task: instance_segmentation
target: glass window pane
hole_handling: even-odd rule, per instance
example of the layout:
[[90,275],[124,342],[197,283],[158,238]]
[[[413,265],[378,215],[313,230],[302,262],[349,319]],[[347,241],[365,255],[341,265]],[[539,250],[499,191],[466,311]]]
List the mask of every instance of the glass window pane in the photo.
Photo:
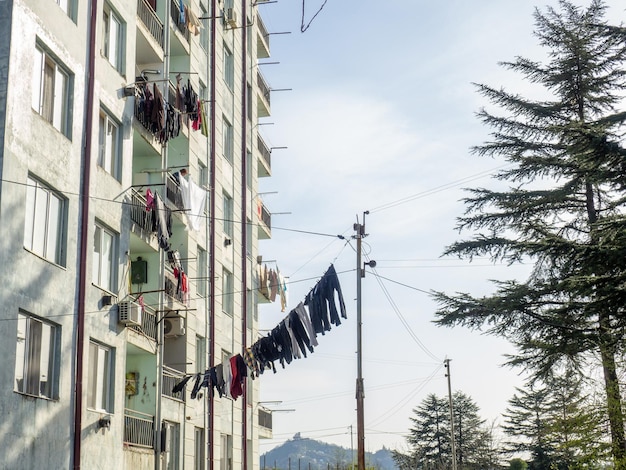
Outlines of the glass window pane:
[[16,357],[15,368],[15,378],[16,382],[15,386],[15,390],[22,392],[25,392],[25,385],[24,381],[25,375],[25,355],[27,344],[27,317],[22,314],[18,314],[17,329]]
[[89,359],[88,382],[88,406],[91,408],[96,408],[97,373],[98,347],[95,343],[90,343],[89,348]]
[[111,13],[110,29],[111,28],[110,32],[109,55],[109,60],[112,65],[117,69],[119,69],[119,37],[121,29],[120,24],[117,18]]
[[46,225],[48,210],[48,192],[39,185],[36,190],[35,206],[34,219],[33,236],[32,251],[44,257],[45,251]]
[[26,374],[26,393],[38,396],[39,394],[39,384],[41,353],[42,329],[42,323],[32,318],[29,319],[27,361],[28,364]]
[[34,56],[34,60],[32,82],[32,108],[39,113],[41,113],[41,87],[43,64],[43,52],[36,48]]
[[66,133],[65,111],[67,100],[66,92],[67,86],[67,77],[63,71],[59,67],[55,67],[54,92],[53,117],[53,126],[61,132]]
[[98,158],[97,163],[100,167],[105,168],[105,157],[104,157],[106,146],[106,135],[105,131],[106,127],[106,118],[104,115],[100,115],[99,120],[99,137]]
[[51,389],[52,381],[51,368],[53,364],[52,358],[54,343],[54,338],[52,332],[52,328],[50,325],[42,324],[41,345],[41,353],[39,377],[39,394],[46,397],[51,397]]
[[59,263],[59,256],[60,252],[59,248],[61,211],[61,200],[53,194],[49,194],[49,219],[47,231],[46,250],[45,257],[50,260]]
[[33,247],[33,238],[35,214],[35,204],[36,182],[30,178],[27,179],[26,198],[25,219],[24,242],[24,246],[31,251]]
[[92,281],[99,286],[100,282],[100,264],[102,263],[101,246],[101,235],[102,229],[96,226],[94,232],[94,251],[93,256]]
[[44,60],[45,61],[43,75],[43,83],[40,109],[41,114],[48,122],[53,123],[53,113],[54,91],[55,66],[53,62],[46,57]]
[[113,239],[112,235],[105,231],[103,231],[102,236],[102,256],[101,285],[108,290],[111,290],[112,286],[112,267],[113,245]]

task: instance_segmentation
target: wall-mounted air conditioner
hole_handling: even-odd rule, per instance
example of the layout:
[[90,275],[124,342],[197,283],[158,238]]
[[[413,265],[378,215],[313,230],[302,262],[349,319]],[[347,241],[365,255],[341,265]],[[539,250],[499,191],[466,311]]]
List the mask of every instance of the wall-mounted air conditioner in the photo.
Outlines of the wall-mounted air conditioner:
[[236,12],[234,8],[229,8],[226,10],[226,14],[225,18],[228,25],[232,28],[236,28],[237,26],[237,16]]
[[164,329],[164,333],[165,337],[170,337],[183,336],[185,333],[185,319],[181,317],[172,317],[168,318],[166,317],[163,321]]
[[138,326],[141,325],[141,306],[135,302],[129,301],[123,301],[118,304],[118,322],[127,325],[134,325]]

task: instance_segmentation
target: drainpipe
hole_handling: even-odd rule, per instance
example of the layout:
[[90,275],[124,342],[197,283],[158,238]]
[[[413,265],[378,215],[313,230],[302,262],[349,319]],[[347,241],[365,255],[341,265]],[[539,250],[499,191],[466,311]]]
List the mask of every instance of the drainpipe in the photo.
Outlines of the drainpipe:
[[[216,18],[210,22],[211,26],[210,33],[210,60],[209,64],[210,68],[210,168],[210,203],[209,214],[210,234],[209,245],[210,249],[209,258],[209,290],[210,304],[209,319],[210,323],[209,334],[209,367],[215,367],[215,250],[215,242],[216,238],[215,227],[215,184],[216,180],[215,143],[216,124],[215,120],[216,98],[216,27]],[[208,431],[209,441],[209,470],[214,470],[214,453],[215,449],[214,440],[214,420],[215,400],[213,394],[209,394],[209,427]],[[217,17],[216,0],[211,0],[210,16]]]
[[[241,200],[242,240],[241,259],[242,281],[242,353],[247,344],[247,272],[247,170],[247,118],[247,21],[246,0],[242,0],[242,36],[241,40],[242,44],[241,59],[242,64],[241,93],[241,118],[242,126],[241,133],[242,137],[241,148],[241,165],[243,178],[241,178]],[[247,453],[247,382],[244,387],[244,392],[242,397],[242,453],[243,469],[248,469]]]
[[88,244],[89,218],[89,199],[92,135],[94,102],[95,62],[95,52],[97,16],[97,0],[89,1],[89,43],[86,61],[87,85],[85,92],[85,123],[83,128],[84,144],[82,155],[82,176],[80,200],[80,234],[78,280],[78,298],[75,341],[76,341],[76,349],[75,393],[74,400],[73,458],[73,469],[80,469],[81,461],[83,386],[83,362],[85,327],[85,310]]
[[[155,470],[160,470],[162,453],[161,442],[161,438],[163,430],[162,423],[162,402],[164,354],[164,322],[160,321],[158,325],[158,345],[157,352],[158,358],[156,395],[155,426]],[[171,0],[165,0],[165,7],[164,35],[163,39],[164,43],[163,78],[168,80],[170,64],[171,16]],[[161,282],[161,286],[165,286],[165,253],[163,249],[159,249],[159,277]],[[165,205],[167,202],[167,188],[168,172],[161,172],[162,192],[162,199]],[[167,142],[162,145],[161,156],[161,168],[168,169],[168,144]],[[159,311],[162,316],[159,321],[165,316],[165,294],[162,289],[159,295]],[[161,80],[163,100],[167,99],[169,91],[169,81],[162,81]],[[184,424],[181,424],[181,428],[184,428]]]

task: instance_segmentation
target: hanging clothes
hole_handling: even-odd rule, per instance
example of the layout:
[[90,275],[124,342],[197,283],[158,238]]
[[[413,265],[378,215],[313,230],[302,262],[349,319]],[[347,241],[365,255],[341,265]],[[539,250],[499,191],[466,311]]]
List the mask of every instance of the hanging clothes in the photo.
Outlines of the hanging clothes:
[[187,228],[198,232],[202,227],[201,221],[204,213],[204,209],[206,202],[207,191],[197,185],[190,176],[188,180],[181,176],[179,179],[179,184],[181,191],[183,205],[187,222],[188,223]]
[[301,301],[294,310],[300,319],[301,322],[307,331],[307,335],[309,339],[311,347],[318,346],[318,342],[316,338],[316,334],[312,323],[308,313],[303,303]]
[[156,219],[157,236],[160,247],[166,251],[170,250],[169,238],[172,234],[171,227],[171,211],[164,203],[158,193],[155,195],[155,204],[157,215]]

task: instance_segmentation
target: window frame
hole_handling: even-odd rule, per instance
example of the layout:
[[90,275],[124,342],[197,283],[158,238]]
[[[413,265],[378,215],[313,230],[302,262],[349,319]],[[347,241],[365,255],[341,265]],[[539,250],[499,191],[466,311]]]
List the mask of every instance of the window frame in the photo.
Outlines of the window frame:
[[[105,2],[103,7],[102,26],[102,54],[107,60],[120,74],[124,74],[125,50],[125,32],[126,26],[121,17],[110,4],[109,2]],[[110,29],[115,25],[116,31]]]
[[232,197],[227,193],[223,191],[223,231],[226,236],[232,240],[234,236],[234,201]]
[[234,283],[233,274],[224,267],[222,270],[222,312],[230,317],[234,317]]
[[224,42],[223,49],[223,76],[224,82],[230,91],[234,93],[234,82],[235,84],[234,75],[234,55],[228,46]]
[[[60,266],[65,266],[66,260],[67,208],[67,199],[42,181],[29,174],[27,180],[25,207],[24,235],[23,240],[24,248],[40,257]],[[43,233],[43,239],[40,243],[36,241],[36,235]],[[39,206],[39,199],[45,195],[44,207]],[[43,228],[38,220],[44,213]],[[55,250],[51,255],[50,249]],[[51,214],[53,210],[57,215]],[[54,248],[49,247],[53,244]]]
[[198,259],[197,270],[197,280],[196,287],[197,295],[201,297],[205,297],[207,295],[208,291],[207,287],[208,283],[208,251],[199,246],[198,245],[197,252]]
[[114,409],[114,370],[115,366],[114,357],[114,348],[97,341],[90,339],[89,344],[89,360],[87,399],[87,408],[99,412],[113,413]]
[[[122,135],[123,133],[122,124],[109,113],[106,109],[101,107],[99,118],[99,143],[97,161],[98,166],[119,181],[121,180],[121,171],[120,171],[122,160]],[[108,139],[109,127],[114,127],[115,131],[115,135],[112,139]],[[103,136],[103,132],[106,127],[106,136]]]
[[[18,311],[15,368],[14,375],[14,392],[43,399],[55,400],[59,399],[60,349],[60,339],[61,327],[51,322],[44,320],[22,310]],[[45,387],[42,391],[42,365],[47,362]],[[47,338],[48,346],[44,352],[41,342],[45,339],[44,331],[48,331]],[[24,329],[22,339],[20,335],[20,327]],[[36,375],[38,376],[35,382],[31,383]],[[20,338],[24,345],[20,348]],[[39,330],[39,336],[37,336],[37,326]],[[38,344],[32,343],[38,340]]]
[[74,22],[76,22],[76,0],[55,0],[55,2],[70,19]]
[[234,157],[234,131],[233,126],[229,120],[224,116],[223,119],[223,156],[232,166]]
[[[108,292],[117,293],[117,267],[118,259],[117,250],[119,242],[119,234],[96,220],[94,226],[92,272],[92,281],[94,285]],[[103,263],[102,265],[103,255],[104,241],[101,234],[99,238],[99,251],[96,251],[96,247],[97,237],[99,232],[108,235],[111,241],[110,252],[108,279],[106,284],[102,282],[103,274],[107,274],[103,269]]]
[[31,105],[32,109],[57,130],[71,140],[71,113],[73,81],[73,76],[69,69],[46,49],[38,40],[36,43],[33,66],[32,89]]

